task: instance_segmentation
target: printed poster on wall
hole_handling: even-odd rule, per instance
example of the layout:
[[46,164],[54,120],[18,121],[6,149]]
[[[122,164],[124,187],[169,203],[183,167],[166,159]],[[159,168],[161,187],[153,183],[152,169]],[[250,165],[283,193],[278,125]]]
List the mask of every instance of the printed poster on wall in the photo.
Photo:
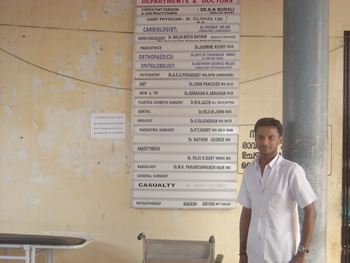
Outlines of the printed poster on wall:
[[238,102],[240,57],[240,0],[136,0],[135,16],[133,98],[133,171],[132,206],[136,208],[173,208],[214,209],[235,208],[237,191]]

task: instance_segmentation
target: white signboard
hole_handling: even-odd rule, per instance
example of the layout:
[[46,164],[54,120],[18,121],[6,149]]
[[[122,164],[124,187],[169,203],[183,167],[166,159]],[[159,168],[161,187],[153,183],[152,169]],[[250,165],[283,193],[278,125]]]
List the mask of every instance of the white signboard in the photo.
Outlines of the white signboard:
[[[238,173],[243,174],[246,167],[251,164],[254,159],[259,156],[259,153],[255,142],[255,138],[254,125],[250,124],[251,125],[239,125],[239,131],[240,137],[239,135],[238,152]],[[331,167],[332,161],[332,147],[331,149],[332,141],[332,128],[329,124],[328,129],[328,151],[329,149],[328,156],[328,175],[331,175],[332,169],[332,165]],[[282,154],[282,143],[278,148],[279,154]]]
[[136,208],[171,208],[212,209],[235,208],[237,187],[238,110],[240,53],[240,7],[239,0],[183,0],[179,1],[157,0],[136,0],[135,21],[133,116],[133,171],[132,206]]
[[125,113],[91,113],[91,138],[96,138],[100,139],[103,138],[108,139],[125,138]]

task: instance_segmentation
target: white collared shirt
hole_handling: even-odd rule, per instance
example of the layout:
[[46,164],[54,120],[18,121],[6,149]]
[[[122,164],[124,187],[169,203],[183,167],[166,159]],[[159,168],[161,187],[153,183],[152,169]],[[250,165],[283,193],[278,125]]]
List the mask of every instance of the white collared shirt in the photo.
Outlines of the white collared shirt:
[[237,200],[244,207],[252,209],[252,215],[248,234],[247,249],[248,257],[250,263],[274,262],[289,262],[295,253],[300,239],[297,204],[302,208],[316,201],[317,197],[306,178],[305,173],[302,167],[295,163],[287,160],[278,154],[275,158],[266,166],[262,174],[259,162],[259,157],[256,159],[245,169],[240,191]]

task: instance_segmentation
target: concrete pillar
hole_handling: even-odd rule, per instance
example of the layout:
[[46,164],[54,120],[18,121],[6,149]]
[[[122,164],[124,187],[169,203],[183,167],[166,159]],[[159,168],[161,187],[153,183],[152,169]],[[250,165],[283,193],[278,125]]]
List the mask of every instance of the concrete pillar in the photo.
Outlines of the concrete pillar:
[[[318,215],[307,262],[326,263],[327,194],[327,161],[328,149],[327,145],[328,123],[328,41],[329,5],[328,0],[284,0],[283,69],[283,119],[284,129],[283,156],[288,159],[297,162],[305,169],[308,179],[320,199],[315,203]],[[300,222],[303,218],[302,210],[300,210]]]

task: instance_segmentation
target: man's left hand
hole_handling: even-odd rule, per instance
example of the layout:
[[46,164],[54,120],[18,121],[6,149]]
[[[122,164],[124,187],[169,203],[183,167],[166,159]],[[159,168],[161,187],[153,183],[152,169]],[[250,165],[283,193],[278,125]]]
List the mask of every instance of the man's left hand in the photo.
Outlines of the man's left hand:
[[306,258],[306,253],[302,253],[298,252],[292,259],[290,262],[291,263],[304,263]]

